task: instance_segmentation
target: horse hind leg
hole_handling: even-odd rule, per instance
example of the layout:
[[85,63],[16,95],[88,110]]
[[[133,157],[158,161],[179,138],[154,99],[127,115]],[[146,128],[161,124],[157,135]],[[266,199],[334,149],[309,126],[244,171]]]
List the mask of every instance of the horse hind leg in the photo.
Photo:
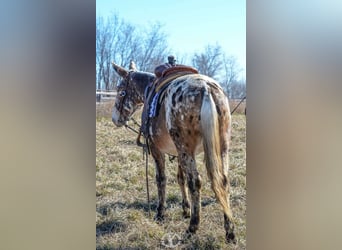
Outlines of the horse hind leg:
[[188,189],[186,185],[185,180],[184,173],[180,165],[178,166],[178,170],[177,177],[178,183],[180,187],[182,195],[182,204],[183,214],[184,218],[189,218],[190,216],[190,205],[188,195]]
[[[222,146],[221,151],[221,162],[215,166],[211,164],[207,165],[207,170],[208,176],[211,182],[211,187],[215,194],[216,198],[220,204],[223,210],[224,218],[224,226],[226,233],[226,239],[228,243],[236,244],[236,238],[234,232],[234,228],[232,212],[230,205],[229,183],[228,170],[229,166],[228,145],[229,140],[221,141]],[[222,139],[224,140],[224,136]]]
[[236,244],[236,240],[234,232],[234,228],[232,212],[230,205],[229,176],[228,172],[229,168],[229,146],[230,130],[223,126],[220,128],[221,140],[221,158],[222,168],[220,172],[221,177],[218,177],[222,179],[222,191],[218,193],[223,193],[223,203],[220,202],[223,208],[224,216],[224,225],[226,233],[226,241]]
[[190,193],[191,199],[191,211],[190,224],[187,233],[193,234],[198,230],[200,221],[200,217],[201,203],[200,204],[201,196],[201,178],[197,170],[196,165],[195,159],[192,155],[184,153],[179,154],[180,160],[180,165],[182,169],[186,174],[188,187]]
[[227,176],[223,173],[217,174],[219,173],[215,173],[215,174],[219,175],[214,177],[213,174],[208,174],[208,175],[211,180],[212,185],[211,185],[216,197],[216,198],[220,204],[223,210],[224,216],[224,226],[226,233],[226,239],[228,243],[232,243],[236,244],[236,241],[234,232],[234,228],[232,212],[229,201],[229,185],[228,176]]
[[234,228],[232,212],[230,207],[229,196],[229,183],[228,176],[224,175],[223,176],[223,196],[220,200],[219,198],[222,207],[223,207],[224,217],[224,226],[226,233],[226,240],[230,243],[236,244],[236,240],[234,232]]

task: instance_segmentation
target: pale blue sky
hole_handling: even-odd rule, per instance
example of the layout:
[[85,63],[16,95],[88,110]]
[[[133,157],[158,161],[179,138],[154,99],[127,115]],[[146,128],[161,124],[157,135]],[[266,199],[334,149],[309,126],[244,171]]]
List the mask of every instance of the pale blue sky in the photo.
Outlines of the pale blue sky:
[[168,36],[169,47],[173,50],[173,54],[177,55],[186,54],[203,51],[206,45],[210,44],[214,46],[217,42],[221,46],[226,54],[235,56],[239,64],[243,69],[241,75],[245,80],[246,72],[246,0],[172,0],[168,1],[152,0],[96,0],[96,15],[106,16],[112,13],[117,13],[119,17],[132,24],[146,27],[150,24],[157,22],[163,24],[163,30]]

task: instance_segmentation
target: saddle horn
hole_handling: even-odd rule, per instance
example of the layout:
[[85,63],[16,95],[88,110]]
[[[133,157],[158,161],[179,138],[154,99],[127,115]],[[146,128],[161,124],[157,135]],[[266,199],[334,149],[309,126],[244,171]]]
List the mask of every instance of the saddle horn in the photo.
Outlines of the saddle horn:
[[129,70],[133,71],[137,71],[136,65],[134,61],[132,60],[130,61]]

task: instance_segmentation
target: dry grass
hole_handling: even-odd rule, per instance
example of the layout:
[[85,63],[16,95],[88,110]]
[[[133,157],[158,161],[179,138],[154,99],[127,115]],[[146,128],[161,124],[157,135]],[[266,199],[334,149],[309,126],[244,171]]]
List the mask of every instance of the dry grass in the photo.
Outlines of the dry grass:
[[109,100],[111,101],[100,102],[96,102],[96,117],[106,117],[110,118],[111,117],[112,109],[114,102],[113,100]]
[[[152,214],[151,219],[148,215],[148,207],[146,199],[145,162],[142,158],[142,150],[135,145],[136,134],[123,128],[116,128],[108,117],[107,111],[97,110],[96,152],[96,194],[97,198],[96,211],[96,241],[97,249],[172,249],[165,246],[172,244],[168,237],[173,236],[173,244],[178,246],[173,249],[246,249],[246,190],[245,115],[233,115],[233,129],[230,158],[230,170],[231,202],[234,215],[238,244],[234,247],[225,243],[225,234],[223,226],[223,215],[211,189],[205,171],[203,163],[203,155],[200,155],[197,161],[203,180],[201,221],[200,228],[196,236],[184,241],[183,234],[188,226],[189,219],[182,219],[181,196],[176,177],[177,163],[167,160],[167,188],[166,192],[167,202],[166,220],[163,224],[156,223],[153,218],[157,204],[157,191],[155,181],[155,172],[151,156],[149,170],[150,190]],[[105,107],[110,110],[112,105],[106,103]]]
[[241,100],[229,100],[229,101],[231,112],[236,108],[236,111],[235,109],[234,114],[245,114],[246,104],[246,100],[245,100],[240,103]]

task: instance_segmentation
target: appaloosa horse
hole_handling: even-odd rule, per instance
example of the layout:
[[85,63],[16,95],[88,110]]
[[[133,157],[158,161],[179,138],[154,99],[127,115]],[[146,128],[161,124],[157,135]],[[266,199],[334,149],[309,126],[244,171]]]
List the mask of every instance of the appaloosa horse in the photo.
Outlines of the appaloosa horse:
[[[201,204],[201,177],[196,166],[195,155],[204,151],[207,174],[211,181],[211,185],[217,199],[223,208],[224,218],[224,226],[226,233],[226,240],[230,243],[236,243],[229,198],[229,181],[228,177],[229,159],[228,153],[231,128],[231,117],[228,100],[222,89],[216,81],[204,75],[198,74],[188,74],[172,80],[165,91],[158,114],[149,121],[149,142],[150,151],[155,161],[159,203],[157,210],[156,219],[163,220],[166,206],[165,193],[166,182],[165,169],[165,154],[178,155],[178,172],[177,177],[183,200],[182,204],[184,217],[191,217],[187,233],[195,233],[199,227]],[[144,104],[146,94],[145,90],[155,78],[154,74],[137,71],[134,66],[127,70],[122,67],[112,63],[114,69],[123,78],[117,87],[117,95],[113,109],[112,120],[116,126],[124,126],[135,111]],[[188,191],[190,191],[191,205],[189,201]]]

